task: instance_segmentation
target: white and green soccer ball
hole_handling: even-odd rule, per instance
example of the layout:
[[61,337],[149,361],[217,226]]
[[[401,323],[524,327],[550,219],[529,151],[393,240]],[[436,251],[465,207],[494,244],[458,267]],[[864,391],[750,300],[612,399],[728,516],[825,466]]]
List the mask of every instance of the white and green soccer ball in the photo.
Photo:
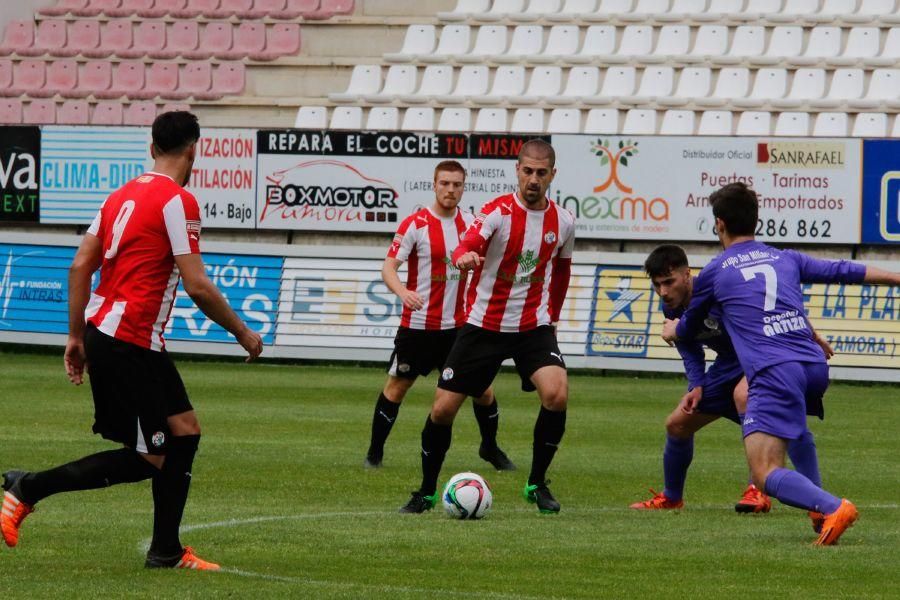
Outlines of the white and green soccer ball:
[[452,476],[444,488],[442,495],[443,505],[448,515],[456,519],[481,519],[491,510],[493,498],[490,486],[480,475],[470,472],[464,472]]

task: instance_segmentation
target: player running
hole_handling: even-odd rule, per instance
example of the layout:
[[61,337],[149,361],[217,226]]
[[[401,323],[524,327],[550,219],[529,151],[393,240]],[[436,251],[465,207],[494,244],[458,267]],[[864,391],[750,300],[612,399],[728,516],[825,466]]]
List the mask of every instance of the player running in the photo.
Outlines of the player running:
[[[663,457],[665,489],[648,500],[632,504],[631,508],[642,510],[677,509],[683,506],[683,490],[694,449],[694,433],[722,416],[740,425],[746,407],[747,383],[728,333],[721,325],[721,312],[715,305],[701,326],[701,330],[693,341],[679,341],[674,344],[683,360],[688,381],[688,391],[666,420],[666,442]],[[694,281],[684,249],[676,245],[667,244],[655,248],[645,261],[644,268],[663,303],[663,312],[667,319],[680,318],[691,299]],[[815,442],[812,433],[807,430],[801,437],[788,443],[788,453],[797,470],[819,485],[820,480]],[[770,498],[751,482],[735,506],[736,513],[766,513],[772,508]],[[707,371],[704,345],[716,352],[716,359]],[[812,332],[829,357],[833,352],[828,344]]]
[[564,434],[568,391],[566,367],[556,339],[555,328],[569,284],[575,230],[574,217],[545,195],[555,174],[555,153],[551,145],[541,140],[529,140],[520,150],[516,167],[518,191],[487,203],[453,254],[453,262],[460,270],[477,268],[469,287],[471,310],[451,350],[439,382],[432,408],[422,433],[422,482],[400,513],[422,513],[434,506],[440,469],[451,443],[452,423],[466,396],[481,397],[491,384],[505,359],[514,360],[525,391],[537,390],[542,405],[534,429],[532,468],[523,492],[529,502],[536,503],[540,512],[559,513],[560,507],[547,486],[546,473]]
[[[147,568],[180,568],[218,571],[219,565],[202,559],[180,543],[179,528],[191,480],[191,468],[200,440],[200,426],[181,379],[165,348],[163,336],[180,277],[189,296],[206,315],[233,334],[252,360],[262,352],[262,339],[237,316],[207,275],[198,249],[201,227],[199,207],[195,198],[183,188],[189,180],[200,132],[196,116],[187,112],[167,112],[156,118],[152,126],[153,170],[131,181],[108,197],[88,230],[74,258],[69,275],[69,334],[64,360],[70,382],[80,386],[87,366],[95,406],[94,432],[125,447],[95,454],[42,472],[7,471],[4,475],[4,494],[0,525],[6,545],[16,546],[21,525],[40,500],[57,493],[93,489],[151,479],[154,508],[153,535],[145,564]],[[91,276],[100,267],[100,284],[91,294]]]
[[[450,258],[460,239],[474,219],[474,215],[458,208],[463,195],[466,173],[460,162],[449,160],[438,163],[434,172],[435,201],[431,206],[414,212],[400,224],[382,268],[382,277],[389,289],[402,301],[403,310],[388,368],[388,379],[375,405],[370,444],[364,463],[365,467],[376,468],[382,464],[385,443],[396,419],[403,399],[418,377],[443,367],[460,327],[464,324],[465,275],[452,265]],[[478,455],[499,470],[515,470],[515,465],[499,447],[496,440],[499,422],[499,410],[493,390],[489,388],[481,395],[473,398],[473,408],[482,439]],[[399,265],[407,261],[408,265],[407,282],[403,284],[398,274]]]
[[789,440],[798,439],[806,430],[806,413],[823,414],[822,397],[828,385],[828,367],[822,350],[812,338],[803,305],[802,283],[868,283],[900,285],[900,275],[849,261],[819,260],[793,250],[780,250],[754,240],[758,214],[758,200],[755,192],[742,183],[733,183],[718,190],[710,196],[717,234],[725,250],[700,272],[694,285],[693,298],[680,320],[666,321],[662,336],[668,341],[697,339],[705,317],[716,302],[721,306],[725,328],[731,335],[736,352],[749,383],[747,411],[742,424],[746,452],[754,483],[785,504],[825,515],[815,545],[833,545],[859,516],[853,503],[830,494],[801,473],[784,468],[785,449]]

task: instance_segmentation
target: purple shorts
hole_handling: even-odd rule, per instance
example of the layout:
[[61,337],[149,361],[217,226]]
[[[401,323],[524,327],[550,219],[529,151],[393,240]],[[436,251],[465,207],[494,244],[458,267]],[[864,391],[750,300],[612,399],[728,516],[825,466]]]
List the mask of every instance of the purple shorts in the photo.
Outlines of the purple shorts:
[[744,436],[757,432],[763,432],[784,439],[797,439],[807,430],[806,419],[807,414],[823,417],[822,398],[829,384],[827,363],[813,362],[787,362],[773,365],[757,372],[749,383],[749,394],[746,414],[742,426]]

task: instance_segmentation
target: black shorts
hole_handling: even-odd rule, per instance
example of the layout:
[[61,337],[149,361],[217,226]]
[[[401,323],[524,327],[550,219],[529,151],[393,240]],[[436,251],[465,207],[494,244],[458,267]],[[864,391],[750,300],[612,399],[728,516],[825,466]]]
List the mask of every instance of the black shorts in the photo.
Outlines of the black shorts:
[[458,329],[436,330],[422,330],[399,327],[394,342],[394,350],[391,356],[387,371],[389,375],[406,379],[415,379],[419,376],[427,376],[433,369],[442,369],[457,336]]
[[439,388],[479,398],[492,383],[504,360],[512,359],[521,378],[523,391],[534,391],[534,386],[530,380],[531,375],[540,368],[547,366],[566,367],[552,327],[547,325],[523,332],[496,332],[467,324],[460,329],[438,383]]
[[150,454],[165,454],[170,436],[167,420],[169,416],[192,410],[184,385],[169,355],[164,351],[153,351],[110,337],[89,324],[85,336],[85,349],[87,357],[89,378],[94,400],[95,412],[94,432],[107,439],[121,443],[140,452]]

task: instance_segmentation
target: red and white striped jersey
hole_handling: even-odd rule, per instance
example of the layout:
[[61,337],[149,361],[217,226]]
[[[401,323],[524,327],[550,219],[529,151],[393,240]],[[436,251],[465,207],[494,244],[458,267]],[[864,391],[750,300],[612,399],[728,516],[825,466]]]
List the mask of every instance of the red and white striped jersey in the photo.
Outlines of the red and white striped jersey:
[[174,259],[176,255],[199,253],[200,213],[196,199],[166,175],[148,172],[113,192],[102,205],[87,233],[101,239],[103,255],[100,273],[100,284],[92,294],[85,312],[86,320],[108,335],[136,345],[158,351],[164,347],[163,332],[172,308],[180,275]]
[[424,208],[408,216],[400,225],[388,252],[388,257],[408,262],[407,289],[415,291],[422,297],[424,305],[421,310],[413,311],[404,306],[401,318],[401,327],[423,330],[440,330],[460,327],[465,321],[464,303],[465,297],[465,279],[451,262],[451,257],[467,227],[474,221],[474,215],[457,209],[455,217],[442,218],[433,213],[430,208]]
[[[525,207],[514,193],[497,198],[484,205],[479,215],[466,233],[457,254],[461,255],[466,251],[475,250],[484,257],[482,266],[475,273],[469,285],[468,299],[469,309],[467,323],[490,330],[501,332],[520,332],[551,324],[551,302],[557,303],[554,313],[558,315],[568,285],[569,267],[574,247],[575,217],[548,198],[548,206],[543,210],[532,210]],[[557,269],[566,281],[551,282]],[[559,290],[560,298],[551,298],[551,286]],[[454,255],[454,263],[460,256]]]

